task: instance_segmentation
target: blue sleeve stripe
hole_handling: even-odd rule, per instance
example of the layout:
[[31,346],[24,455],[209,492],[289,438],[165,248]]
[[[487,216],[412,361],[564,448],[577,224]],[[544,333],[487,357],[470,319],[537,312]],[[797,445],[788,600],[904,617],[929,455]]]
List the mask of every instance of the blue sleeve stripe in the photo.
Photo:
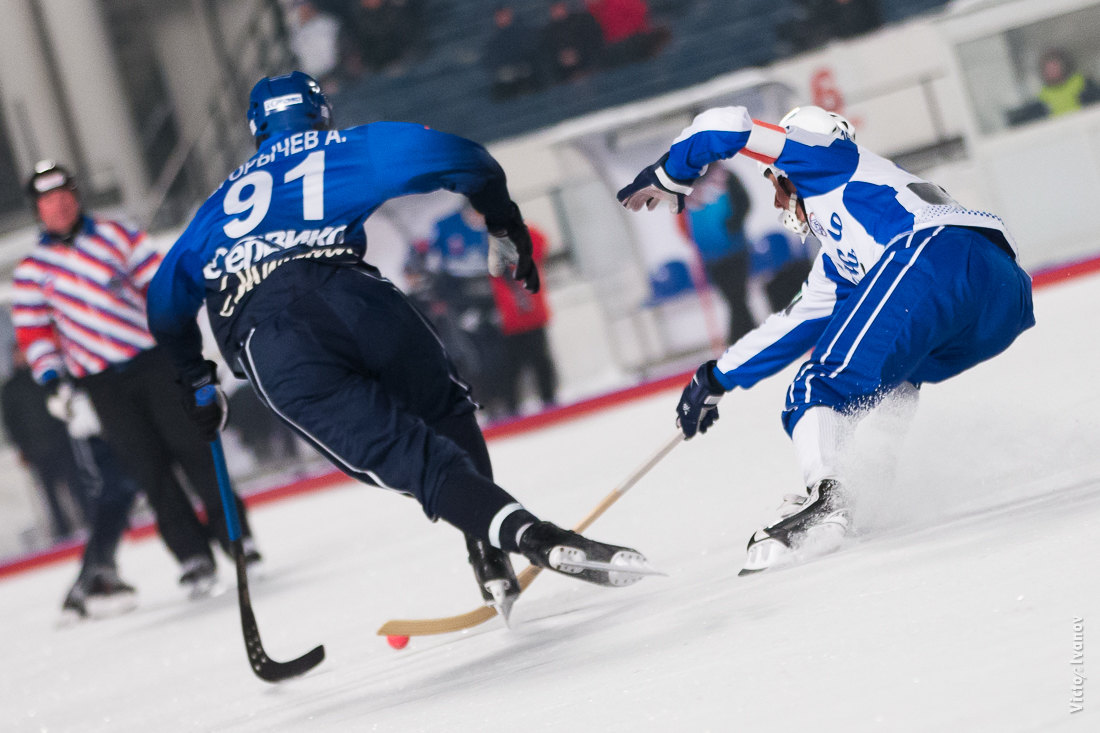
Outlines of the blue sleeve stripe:
[[778,372],[787,366],[800,356],[810,351],[830,320],[829,316],[802,322],[773,344],[760,352],[730,372],[724,373],[716,369],[714,373],[718,381],[727,389],[739,388],[746,389],[754,385],[761,380]]
[[682,180],[692,180],[698,177],[705,166],[720,159],[730,158],[743,148],[749,138],[749,131],[728,131],[709,130],[698,132],[683,140],[675,143],[670,147],[668,159],[664,166],[667,173],[674,178]]

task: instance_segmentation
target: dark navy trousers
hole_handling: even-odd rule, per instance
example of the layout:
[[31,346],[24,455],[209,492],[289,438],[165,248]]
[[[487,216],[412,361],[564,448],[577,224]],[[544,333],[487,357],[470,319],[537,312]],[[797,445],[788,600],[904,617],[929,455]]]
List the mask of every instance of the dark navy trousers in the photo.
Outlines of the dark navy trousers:
[[788,390],[783,422],[788,434],[808,408],[824,405],[845,413],[872,406],[879,397],[906,381],[916,384],[946,380],[1005,350],[1021,332],[1034,325],[1031,280],[1006,251],[978,231],[958,226],[918,231],[890,247],[836,311]]
[[[368,269],[302,261],[283,264],[252,295],[247,308],[270,315],[248,327],[241,340],[236,362],[269,408],[350,477],[414,496],[431,519],[442,518],[474,537],[486,538],[492,517],[515,499],[491,481],[492,472],[484,440],[473,414],[476,408],[433,329],[395,285]],[[300,288],[300,282],[318,283],[311,290]]]

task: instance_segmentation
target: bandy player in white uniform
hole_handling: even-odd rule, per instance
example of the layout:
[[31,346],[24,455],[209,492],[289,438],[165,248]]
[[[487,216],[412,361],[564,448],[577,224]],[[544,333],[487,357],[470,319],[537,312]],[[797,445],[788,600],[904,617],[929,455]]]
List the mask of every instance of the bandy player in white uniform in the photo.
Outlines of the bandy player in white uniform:
[[705,432],[718,416],[717,402],[729,390],[748,387],[810,353],[788,390],[782,421],[794,445],[807,489],[785,500],[777,521],[752,535],[742,575],[791,560],[793,551],[805,546],[815,553],[835,549],[852,526],[851,508],[837,460],[854,419],[892,392],[914,401],[921,383],[943,381],[1005,350],[1021,332],[1034,325],[1030,277],[1016,264],[1016,245],[999,216],[964,208],[941,189],[856,144],[849,120],[815,106],[792,109],[777,126],[757,121],[742,107],[713,108],[697,116],[660,161],[646,168],[617,195],[624,206],[635,211],[668,202],[675,214],[708,164],[740,153],[759,161],[776,190],[775,202],[784,225],[805,237],[811,230],[823,245],[799,297],[735,343],[718,359],[701,365],[679,401],[676,419],[686,438]]

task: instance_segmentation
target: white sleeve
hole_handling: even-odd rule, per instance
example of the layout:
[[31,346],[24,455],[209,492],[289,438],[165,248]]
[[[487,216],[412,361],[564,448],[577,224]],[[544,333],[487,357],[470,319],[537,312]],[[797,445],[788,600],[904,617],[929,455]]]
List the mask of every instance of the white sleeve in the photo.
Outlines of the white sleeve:
[[810,351],[825,330],[838,304],[838,287],[844,286],[828,278],[826,273],[823,253],[819,251],[810,274],[799,295],[784,309],[773,314],[760,325],[733,344],[717,361],[717,379],[728,388],[748,388],[764,378],[774,374]]

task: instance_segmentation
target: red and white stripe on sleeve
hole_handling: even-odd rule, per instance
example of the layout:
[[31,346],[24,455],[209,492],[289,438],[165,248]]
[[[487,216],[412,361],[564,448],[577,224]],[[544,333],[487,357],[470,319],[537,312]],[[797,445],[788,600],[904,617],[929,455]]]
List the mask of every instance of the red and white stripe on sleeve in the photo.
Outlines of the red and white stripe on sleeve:
[[741,152],[745,156],[769,165],[775,162],[781,153],[786,142],[786,131],[783,127],[754,119],[747,142]]

